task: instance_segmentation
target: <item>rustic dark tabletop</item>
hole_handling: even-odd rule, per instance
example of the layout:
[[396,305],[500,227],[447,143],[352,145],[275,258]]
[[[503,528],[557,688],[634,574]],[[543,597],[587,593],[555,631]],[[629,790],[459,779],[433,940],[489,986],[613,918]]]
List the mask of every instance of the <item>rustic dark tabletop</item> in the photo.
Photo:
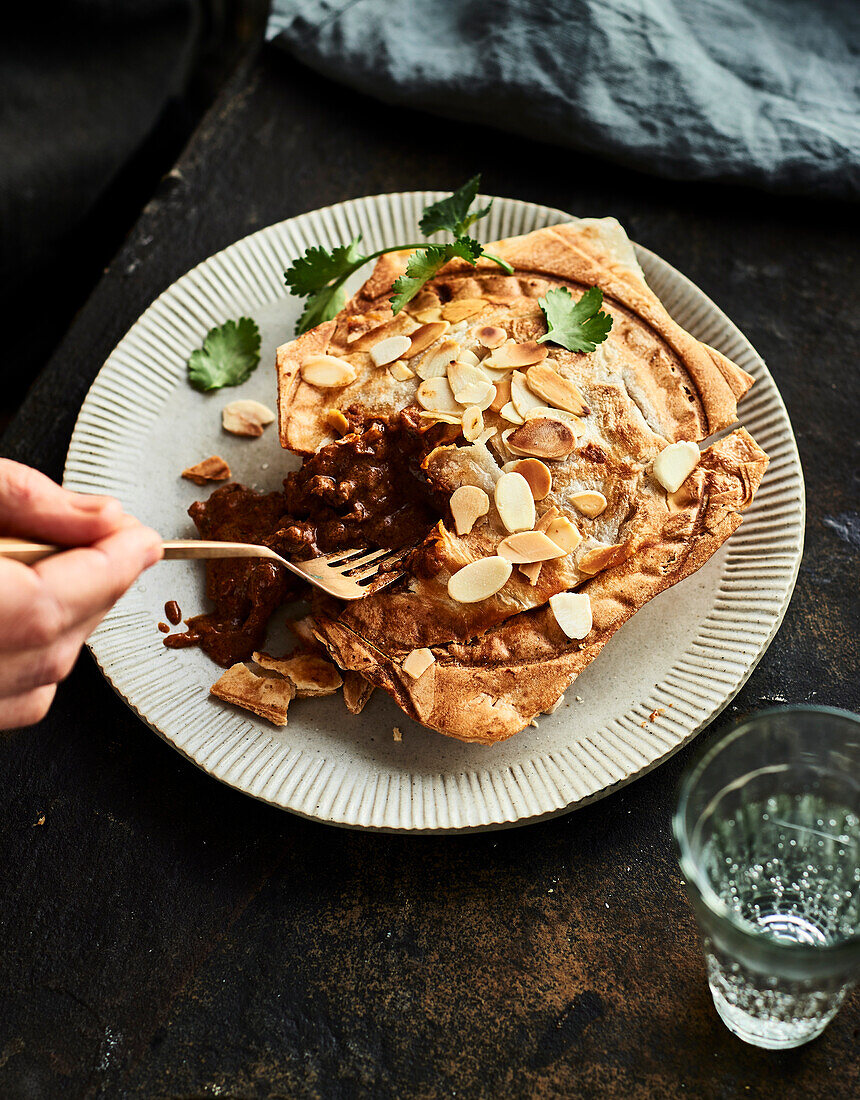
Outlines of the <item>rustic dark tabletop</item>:
[[[41,726],[0,738],[0,1095],[4,1098],[105,1097],[679,1097],[850,1097],[860,1095],[858,996],[851,999],[821,1039],[794,1052],[773,1055],[741,1044],[717,1021],[670,837],[670,815],[685,751],[631,787],[577,813],[526,829],[453,837],[386,836],[337,829],[297,819],[222,786],[194,768],[135,719],[84,655]],[[839,206],[715,187],[664,182],[521,140],[508,150],[490,131],[381,107],[318,79],[269,49],[229,87],[162,184],[6,434],[1,451],[60,478],[70,433],[85,392],[111,349],[152,299],[199,260],[262,226],[352,196],[418,188],[448,188],[483,169],[483,190],[593,215],[616,214],[633,236],[691,277],[732,317],[770,364],[794,423],[807,480],[807,548],[793,601],[778,636],[748,683],[706,737],[713,737],[736,715],[776,703],[804,701],[860,709],[857,309],[857,246]]]

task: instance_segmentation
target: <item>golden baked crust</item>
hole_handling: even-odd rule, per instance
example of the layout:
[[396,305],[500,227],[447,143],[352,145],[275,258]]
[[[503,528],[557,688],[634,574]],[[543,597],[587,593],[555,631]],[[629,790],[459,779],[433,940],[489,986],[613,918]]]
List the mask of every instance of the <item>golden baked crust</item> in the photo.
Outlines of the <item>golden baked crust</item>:
[[[455,602],[448,593],[448,579],[466,564],[494,554],[507,532],[495,507],[464,536],[455,535],[450,514],[428,535],[420,555],[427,568],[366,599],[344,606],[320,598],[314,607],[315,635],[341,667],[388,691],[408,714],[429,727],[462,740],[491,743],[511,736],[552,705],[625,620],[656,594],[701,567],[737,526],[764,473],[768,459],[742,428],[704,450],[699,464],[675,494],[668,494],[651,472],[655,459],[670,442],[702,440],[736,422],[737,401],[753,382],[745,372],[678,326],[646,284],[625,234],[614,218],[559,225],[489,246],[515,266],[513,277],[482,260],[475,269],[460,260],[447,265],[415,303],[393,318],[388,305],[392,281],[405,269],[406,253],[389,253],[338,317],[277,350],[281,444],[306,455],[335,439],[330,410],[338,409],[353,421],[414,407],[420,376],[399,381],[387,367],[375,367],[369,349],[388,335],[413,335],[431,317],[455,316],[449,304],[476,301],[476,313],[453,323],[444,338],[480,352],[474,336],[483,325],[501,326],[516,343],[531,341],[547,330],[537,299],[553,286],[569,286],[576,297],[592,284],[600,287],[614,323],[608,339],[590,356],[551,346],[552,367],[583,394],[588,404],[572,453],[551,461],[552,489],[537,505],[538,521],[552,509],[576,523],[583,541],[562,557],[543,563],[534,585],[518,568],[499,592],[473,605]],[[514,458],[501,433],[513,424],[487,409],[483,422],[497,433],[489,441],[436,447],[423,464],[429,484],[447,496],[462,485],[479,486],[491,497],[504,463]],[[583,641],[568,641],[546,603],[550,597],[573,588],[590,596],[594,626]],[[308,385],[301,377],[302,361],[316,354],[337,355],[357,369],[355,382],[335,390]],[[437,660],[417,679],[405,672],[401,664],[412,650],[429,646]],[[573,497],[586,490],[602,492],[607,502],[602,514],[590,519],[574,506]],[[420,370],[420,354],[407,362]]]

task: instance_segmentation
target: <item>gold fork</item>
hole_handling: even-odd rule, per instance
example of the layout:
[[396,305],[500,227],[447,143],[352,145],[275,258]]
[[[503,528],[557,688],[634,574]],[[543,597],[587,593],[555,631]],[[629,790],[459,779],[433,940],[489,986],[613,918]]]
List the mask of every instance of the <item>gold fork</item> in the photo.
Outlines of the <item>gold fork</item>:
[[[230,558],[253,558],[270,560],[280,564],[293,573],[331,595],[344,600],[363,599],[376,579],[375,592],[403,576],[404,569],[397,569],[397,563],[409,549],[391,550],[350,549],[339,551],[295,564],[264,545],[191,539],[163,541],[164,559],[171,560]],[[0,557],[31,564],[69,548],[31,542],[13,538],[0,538]]]

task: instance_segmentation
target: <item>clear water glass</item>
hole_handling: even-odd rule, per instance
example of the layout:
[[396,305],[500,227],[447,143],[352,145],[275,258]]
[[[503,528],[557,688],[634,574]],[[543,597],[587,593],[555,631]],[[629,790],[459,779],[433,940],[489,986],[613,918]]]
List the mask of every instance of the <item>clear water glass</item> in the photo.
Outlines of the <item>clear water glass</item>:
[[818,1036],[836,1014],[860,972],[860,719],[850,713],[826,708],[801,707],[764,711],[741,723],[692,762],[682,778],[679,802],[673,821],[682,870],[701,931],[711,992],[718,1013],[731,1032],[750,1044],[771,1049],[794,1048]]

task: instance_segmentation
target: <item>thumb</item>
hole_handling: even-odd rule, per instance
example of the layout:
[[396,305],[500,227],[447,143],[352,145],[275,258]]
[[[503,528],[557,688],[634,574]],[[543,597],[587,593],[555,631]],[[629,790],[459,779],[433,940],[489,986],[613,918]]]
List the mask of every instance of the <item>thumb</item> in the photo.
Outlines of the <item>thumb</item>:
[[34,469],[10,460],[0,459],[0,533],[19,536],[67,545],[87,545],[107,536],[123,524],[123,511],[119,502],[109,497],[89,496],[68,491]]

